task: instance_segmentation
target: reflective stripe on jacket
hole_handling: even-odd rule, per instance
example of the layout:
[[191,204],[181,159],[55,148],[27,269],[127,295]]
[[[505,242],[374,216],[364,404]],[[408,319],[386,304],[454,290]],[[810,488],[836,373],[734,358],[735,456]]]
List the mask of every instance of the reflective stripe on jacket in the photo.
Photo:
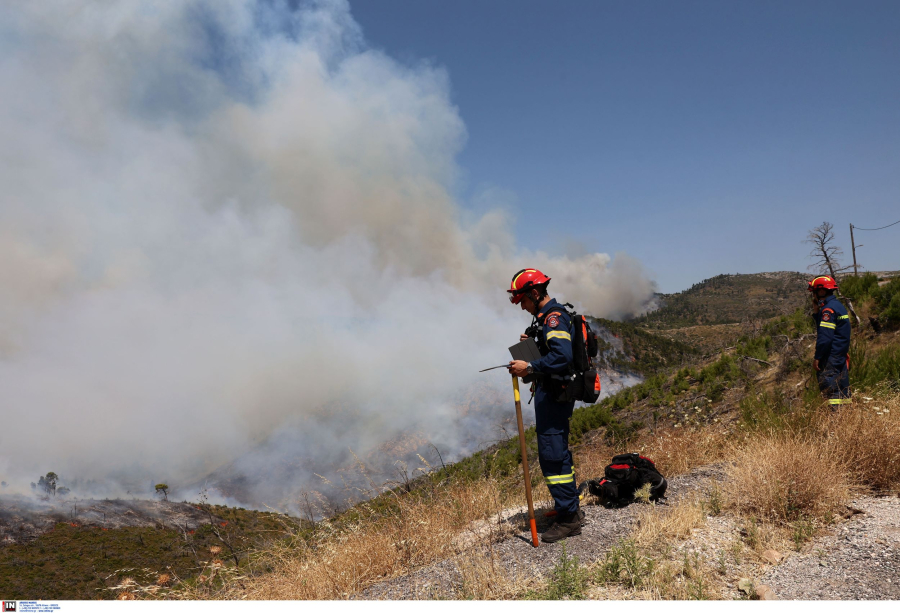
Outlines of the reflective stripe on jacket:
[[829,295],[819,302],[819,308],[816,316],[817,330],[817,338],[815,354],[815,359],[822,363],[831,358],[846,358],[849,349],[851,330],[851,326],[848,313],[844,306],[834,295]]
[[537,345],[543,357],[531,363],[535,372],[544,374],[557,375],[568,375],[573,360],[572,341],[572,328],[571,319],[565,308],[554,299],[550,299],[537,315],[538,329]]

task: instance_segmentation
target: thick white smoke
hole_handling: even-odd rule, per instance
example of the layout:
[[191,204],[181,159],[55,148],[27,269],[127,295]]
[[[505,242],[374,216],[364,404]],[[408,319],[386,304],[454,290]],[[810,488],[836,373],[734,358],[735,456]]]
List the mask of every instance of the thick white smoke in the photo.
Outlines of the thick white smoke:
[[637,262],[624,255],[558,258],[517,248],[507,218],[499,209],[467,222],[449,194],[457,169],[453,160],[465,141],[465,127],[449,98],[447,73],[430,65],[405,66],[367,47],[345,1],[314,2],[295,10],[278,1],[70,2],[11,2],[0,6],[0,342],[0,477],[23,484],[47,471],[86,478],[154,479],[182,485],[265,444],[269,451],[235,470],[262,471],[283,452],[310,462],[292,470],[306,479],[314,466],[344,457],[348,447],[361,454],[411,428],[447,450],[457,449],[488,421],[460,417],[460,395],[484,388],[484,406],[473,400],[477,414],[496,417],[494,389],[506,391],[508,375],[477,375],[477,369],[502,362],[529,318],[508,303],[503,289],[516,269],[536,265],[553,277],[552,292],[597,316],[618,317],[641,311],[654,288]]

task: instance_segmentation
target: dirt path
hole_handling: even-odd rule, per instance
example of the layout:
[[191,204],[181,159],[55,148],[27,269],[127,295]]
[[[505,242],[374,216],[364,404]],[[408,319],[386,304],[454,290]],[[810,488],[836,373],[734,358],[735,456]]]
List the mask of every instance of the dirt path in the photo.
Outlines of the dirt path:
[[895,496],[882,498],[861,498],[853,501],[850,506],[863,512],[851,517],[837,526],[833,533],[816,539],[805,549],[806,553],[792,556],[763,575],[759,581],[769,586],[780,599],[863,599],[894,600],[900,599],[900,498]]

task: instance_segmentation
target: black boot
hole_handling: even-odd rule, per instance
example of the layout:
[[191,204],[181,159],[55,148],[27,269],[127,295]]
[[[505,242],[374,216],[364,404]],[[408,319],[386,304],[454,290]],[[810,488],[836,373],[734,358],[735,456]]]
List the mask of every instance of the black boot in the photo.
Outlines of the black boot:
[[[584,512],[580,507],[577,512],[580,523],[583,528],[586,524],[586,517]],[[551,524],[557,522],[561,516],[558,513],[557,515],[555,510],[554,515],[550,516],[549,520]]]
[[582,526],[582,517],[580,511],[557,516],[557,521],[546,531],[541,536],[542,541],[546,543],[553,543],[568,537],[580,535]]

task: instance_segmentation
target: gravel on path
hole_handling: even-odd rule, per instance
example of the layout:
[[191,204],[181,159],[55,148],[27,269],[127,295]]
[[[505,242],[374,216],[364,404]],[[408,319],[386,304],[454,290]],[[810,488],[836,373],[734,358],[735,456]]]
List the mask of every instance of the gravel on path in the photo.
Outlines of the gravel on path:
[[854,515],[841,524],[830,534],[817,538],[805,549],[808,553],[793,555],[779,565],[773,567],[760,578],[760,582],[770,587],[781,600],[857,599],[900,600],[900,496],[879,498],[866,497],[854,500],[849,506],[863,512]]

